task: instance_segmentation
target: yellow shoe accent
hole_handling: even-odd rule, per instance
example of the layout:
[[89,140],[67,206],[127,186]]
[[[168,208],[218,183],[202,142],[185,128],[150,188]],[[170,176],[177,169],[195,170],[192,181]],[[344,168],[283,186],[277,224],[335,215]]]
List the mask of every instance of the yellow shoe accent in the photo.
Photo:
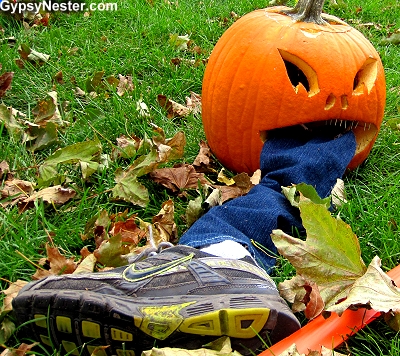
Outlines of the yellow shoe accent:
[[117,349],[116,352],[117,352],[117,356],[135,356],[135,352],[133,350],[129,350]]
[[[47,328],[47,317],[45,315],[41,314],[36,314],[34,315],[35,323],[36,325],[43,328]],[[40,320],[37,320],[38,319]]]
[[100,325],[96,323],[84,320],[83,322],[82,320],[82,333],[85,337],[94,338],[101,338],[100,327]]
[[71,320],[69,317],[61,316],[57,316],[56,319],[56,323],[58,331],[66,333],[72,333],[72,329]]
[[107,354],[103,346],[97,346],[87,345],[87,349],[90,354],[90,355],[101,356],[107,356]]
[[62,340],[62,344],[65,350],[68,354],[70,354],[78,356],[80,355],[79,349],[78,351],[76,344],[73,342],[68,341],[64,340]]
[[188,318],[179,326],[179,331],[190,334],[207,335],[217,336],[222,335],[239,338],[251,338],[261,331],[268,319],[270,311],[268,308],[252,308],[250,309],[225,309]]
[[[182,309],[197,302],[193,301],[176,305],[164,306],[155,306],[143,307],[140,309],[143,315],[142,323],[138,326],[142,331],[151,336],[157,339],[162,340],[166,339],[170,335],[174,332],[183,321],[183,317],[179,313]],[[135,326],[137,321],[135,319]]]
[[133,335],[130,333],[115,328],[111,328],[111,337],[113,340],[120,341],[132,341],[133,339]]
[[52,346],[52,345],[51,341],[49,337],[45,335],[40,335],[41,342],[46,345],[51,346]]

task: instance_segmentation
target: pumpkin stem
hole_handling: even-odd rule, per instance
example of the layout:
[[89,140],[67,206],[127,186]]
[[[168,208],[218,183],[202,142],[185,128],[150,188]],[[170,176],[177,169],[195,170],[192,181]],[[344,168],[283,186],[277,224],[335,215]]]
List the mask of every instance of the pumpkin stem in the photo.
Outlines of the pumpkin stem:
[[323,7],[325,0],[299,0],[294,8],[287,10],[283,10],[283,14],[284,13],[289,16],[294,20],[300,22],[310,22],[322,25],[327,24],[322,18],[321,15]]

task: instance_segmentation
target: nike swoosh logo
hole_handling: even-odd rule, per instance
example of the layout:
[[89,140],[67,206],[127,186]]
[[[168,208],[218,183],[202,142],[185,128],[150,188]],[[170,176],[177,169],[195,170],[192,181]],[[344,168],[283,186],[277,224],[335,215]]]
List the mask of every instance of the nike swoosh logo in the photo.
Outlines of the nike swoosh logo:
[[170,261],[163,264],[158,265],[143,269],[136,269],[136,264],[134,263],[125,269],[123,273],[123,278],[130,282],[136,282],[144,280],[161,274],[185,262],[189,261],[193,258],[194,254],[189,254],[188,256],[184,256],[176,260]]

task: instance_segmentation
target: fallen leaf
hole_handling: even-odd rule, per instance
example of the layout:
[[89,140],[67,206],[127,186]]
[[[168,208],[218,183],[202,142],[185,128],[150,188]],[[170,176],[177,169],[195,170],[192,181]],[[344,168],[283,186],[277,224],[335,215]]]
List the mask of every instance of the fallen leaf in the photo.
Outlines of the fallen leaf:
[[128,264],[128,258],[127,254],[129,254],[130,250],[128,246],[124,243],[123,243],[121,235],[117,234],[118,235],[112,236],[108,239],[103,241],[99,247],[93,252],[93,254],[98,262],[105,266],[110,267],[119,267]]
[[88,78],[86,81],[86,92],[90,93],[93,92],[97,93],[105,88],[104,85],[103,81],[104,71],[98,71],[100,72],[95,72],[92,77]]
[[345,187],[344,182],[343,180],[338,178],[336,183],[331,192],[332,199],[332,203],[335,207],[339,207],[347,203],[345,191]]
[[53,205],[61,205],[65,203],[74,198],[76,194],[75,190],[68,188],[64,188],[59,185],[57,185],[40,190],[34,193],[27,198],[19,201],[18,204],[19,211],[20,213],[32,207],[34,202],[39,200],[43,200],[43,202]]
[[303,287],[306,291],[306,293],[303,301],[306,306],[304,312],[307,319],[311,320],[318,316],[324,309],[325,304],[319,292],[318,286],[314,283],[306,283]]
[[193,350],[189,350],[177,348],[169,348],[171,347],[159,348],[153,347],[151,350],[143,351],[142,356],[242,356],[238,351],[232,351],[231,344],[229,337],[224,336],[208,344],[203,346],[203,348]]
[[119,221],[114,222],[109,232],[110,236],[114,236],[118,234],[121,235],[122,242],[127,244],[136,246],[144,236],[147,234],[141,230],[136,224],[136,217],[132,217],[130,218]]
[[199,196],[194,199],[190,200],[189,201],[188,205],[185,211],[185,218],[187,226],[189,227],[196,221],[204,214],[204,209],[202,205],[203,204],[203,200],[201,196]]
[[281,353],[277,356],[347,356],[334,350],[329,349],[324,346],[321,346],[321,351],[310,351],[307,354],[299,353],[295,344],[293,344],[286,350],[282,353]]
[[80,262],[78,266],[73,273],[73,274],[90,273],[94,271],[95,265],[97,261],[96,256],[95,258],[94,254],[89,254]]
[[24,128],[20,123],[18,119],[19,112],[15,110],[10,107],[6,107],[4,104],[0,104],[0,123],[2,123],[7,130],[8,134],[13,137],[17,138],[21,137],[24,131]]
[[150,117],[150,113],[149,109],[147,105],[143,100],[141,97],[136,103],[136,109],[140,117],[146,118]]
[[21,44],[18,49],[18,51],[22,60],[27,61],[34,65],[42,65],[46,63],[50,58],[50,56],[46,54],[37,51],[25,44]]
[[196,157],[192,165],[193,165],[196,171],[205,173],[208,172],[213,172],[215,171],[214,166],[214,160],[212,159],[212,155],[211,150],[208,145],[205,141],[201,140],[199,144],[200,148],[199,152]]
[[201,95],[195,93],[191,91],[190,93],[190,97],[186,97],[186,106],[193,114],[197,114],[201,113],[202,107],[201,99]]
[[188,44],[190,40],[190,39],[189,35],[185,34],[187,35],[170,34],[169,43],[171,46],[178,50],[187,50],[188,48]]
[[[366,268],[361,258],[361,253],[358,239],[349,226],[340,219],[332,217],[324,204],[318,204],[306,198],[300,193],[299,205],[302,221],[307,233],[306,241],[292,237],[279,230],[274,230],[271,236],[280,253],[289,260],[296,269],[296,273],[307,281],[316,283],[326,307],[329,307],[347,294],[354,282],[365,273]],[[284,285],[291,282],[283,282]]]
[[197,189],[200,183],[202,185],[208,183],[208,182],[203,173],[197,173],[192,165],[185,164],[179,165],[172,168],[166,168],[156,169],[150,173],[150,178],[157,183],[162,185],[169,189],[173,192],[178,192],[189,189]]
[[365,274],[355,281],[353,285],[351,286],[346,299],[338,304],[330,306],[326,311],[335,312],[340,316],[346,309],[351,308],[351,309],[364,308],[373,309],[378,312],[382,312],[386,313],[391,312],[396,313],[400,313],[400,291],[388,275],[381,270],[381,260],[376,256],[371,262]]
[[12,206],[16,205],[20,201],[30,196],[34,191],[34,186],[32,182],[16,179],[7,180],[4,184],[3,188],[1,191],[1,197],[2,201],[1,206],[4,207],[11,205]]
[[4,97],[6,92],[6,91],[11,89],[11,84],[14,74],[14,72],[5,72],[7,73],[3,73],[0,77],[0,98]]
[[149,200],[149,194],[145,186],[137,180],[138,176],[135,171],[135,167],[127,169],[126,172],[119,168],[115,173],[115,182],[117,183],[112,190],[113,199],[118,200],[123,200],[139,206],[144,207],[148,204]]
[[3,312],[8,312],[12,310],[12,300],[16,297],[19,292],[28,282],[22,280],[18,280],[15,282],[11,283],[9,287],[1,292],[5,295],[3,302],[3,305],[1,309],[1,314],[5,313]]
[[119,75],[119,82],[117,86],[117,95],[121,96],[122,97],[125,93],[129,92],[128,93],[133,91],[135,87],[132,80],[132,76],[124,76],[120,74]]
[[165,95],[160,94],[157,96],[157,100],[159,104],[159,105],[167,111],[167,116],[169,119],[178,118],[183,118],[188,116],[192,111],[191,109],[172,100],[167,98]]
[[7,161],[4,160],[0,162],[0,179],[1,179],[10,172],[9,163],[8,165]]
[[74,258],[67,258],[61,254],[57,247],[52,247],[47,244],[46,249],[47,256],[46,260],[50,267],[50,270],[38,269],[32,279],[38,279],[42,277],[42,276],[53,275],[70,274],[74,272],[77,267],[77,263],[74,262]]
[[65,83],[63,79],[63,73],[64,72],[60,71],[58,72],[52,77],[53,81],[59,84],[63,84]]
[[400,43],[400,33],[394,33],[388,38],[383,39],[381,40],[381,44],[388,44],[399,45]]
[[39,177],[38,182],[40,186],[47,186],[52,182],[57,179],[58,175],[56,168],[58,164],[73,164],[78,163],[81,165],[83,178],[86,178],[98,168],[100,156],[102,149],[101,143],[97,140],[93,141],[89,141],[79,142],[55,151],[52,155],[47,158],[39,168]]
[[130,137],[128,137],[124,135],[122,135],[116,139],[117,143],[117,147],[113,148],[112,155],[112,157],[114,160],[120,157],[126,159],[130,158],[134,158],[137,154],[138,148],[139,150],[141,140],[137,137],[136,136]]
[[[11,351],[8,353],[7,352],[7,356],[23,356],[31,354],[31,349],[40,343],[36,342],[31,344],[22,343],[17,347],[19,348],[7,349],[6,350],[6,351],[9,350]],[[3,352],[1,355],[3,356]]]
[[[13,322],[10,318],[6,317],[1,321],[0,328],[0,345],[5,345],[5,344],[14,332],[16,328],[15,324]],[[13,351],[7,352],[10,349],[5,349],[0,355],[1,356],[5,355],[14,356],[12,352]]]

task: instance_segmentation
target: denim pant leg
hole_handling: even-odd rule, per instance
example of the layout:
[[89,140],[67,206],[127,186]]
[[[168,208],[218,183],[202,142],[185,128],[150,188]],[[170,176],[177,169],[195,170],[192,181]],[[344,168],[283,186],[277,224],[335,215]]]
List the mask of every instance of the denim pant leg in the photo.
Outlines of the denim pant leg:
[[[276,249],[270,237],[272,230],[278,228],[291,234],[294,228],[302,230],[298,209],[293,208],[281,192],[281,187],[303,182],[314,186],[321,197],[325,197],[329,195],[338,178],[342,177],[355,152],[356,144],[354,134],[350,131],[335,139],[326,134],[315,137],[306,134],[300,135],[286,131],[282,131],[275,134],[264,144],[260,159],[262,178],[260,184],[256,185],[247,195],[236,198],[220,206],[214,207],[193,224],[181,238],[179,243],[196,248],[230,239],[245,245],[259,264],[268,271],[274,266]],[[264,246],[270,253],[265,253],[254,245],[252,240]]]

